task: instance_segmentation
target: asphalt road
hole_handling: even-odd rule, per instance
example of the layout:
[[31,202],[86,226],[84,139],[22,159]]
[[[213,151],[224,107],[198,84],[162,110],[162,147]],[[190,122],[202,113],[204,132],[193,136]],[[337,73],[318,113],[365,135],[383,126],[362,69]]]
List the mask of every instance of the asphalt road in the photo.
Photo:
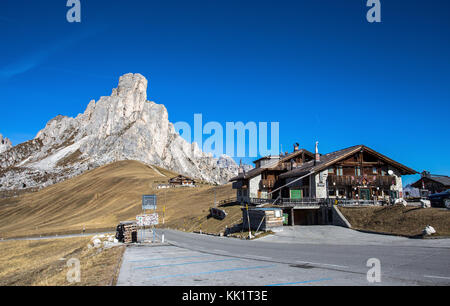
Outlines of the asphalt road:
[[[331,234],[329,241],[323,240],[319,245],[289,238],[276,236],[259,240],[247,241],[233,238],[217,237],[168,230],[164,230],[165,239],[172,245],[160,247],[127,247],[117,285],[285,285],[450,285],[450,240],[422,240],[401,238],[397,239],[387,236],[366,234],[368,239],[355,232],[359,238],[358,243],[336,244]],[[366,262],[372,258],[379,259],[381,282],[371,283],[367,281],[367,273],[372,266],[368,267]],[[350,237],[341,237],[342,242],[350,239],[353,231],[344,234]],[[162,230],[157,230],[158,235],[162,235]],[[376,244],[372,241],[376,235]]]

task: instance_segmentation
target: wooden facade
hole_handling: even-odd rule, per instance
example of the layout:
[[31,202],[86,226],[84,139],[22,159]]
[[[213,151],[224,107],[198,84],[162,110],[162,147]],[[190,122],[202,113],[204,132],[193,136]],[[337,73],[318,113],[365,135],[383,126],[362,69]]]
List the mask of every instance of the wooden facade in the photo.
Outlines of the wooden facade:
[[450,177],[443,175],[433,175],[428,172],[424,171],[420,180],[412,184],[412,187],[418,188],[422,191],[427,191],[428,194],[432,194],[439,193],[443,192],[450,188]]
[[175,177],[169,179],[169,182],[170,186],[174,187],[185,186],[195,186],[195,182],[196,183],[194,179],[181,175],[179,175]]
[[280,160],[266,168],[257,168],[244,175],[234,178],[233,188],[237,189],[238,201],[249,203],[258,203],[260,199],[286,199],[286,202],[301,201],[305,199],[334,199],[380,201],[390,202],[403,196],[402,175],[416,174],[417,172],[363,145],[358,145],[324,155],[314,154],[302,149],[280,158]]
[[237,196],[238,202],[249,203],[257,199],[267,199],[272,191],[278,187],[281,182],[279,179],[279,175],[295,168],[314,158],[314,155],[305,149],[297,150],[289,154],[288,153],[277,156],[264,157],[255,161],[255,168],[246,173],[240,173],[239,176],[232,179],[233,185],[233,189],[237,189]]

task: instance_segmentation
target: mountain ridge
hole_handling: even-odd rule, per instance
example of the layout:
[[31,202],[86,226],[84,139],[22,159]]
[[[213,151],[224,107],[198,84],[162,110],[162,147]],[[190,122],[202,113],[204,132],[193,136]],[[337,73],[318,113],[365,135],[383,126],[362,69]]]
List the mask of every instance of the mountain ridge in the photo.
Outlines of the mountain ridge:
[[164,105],[147,100],[148,80],[140,74],[129,73],[120,77],[118,87],[113,89],[110,96],[103,96],[97,101],[91,100],[85,111],[74,118],[60,115],[50,120],[43,129],[39,131],[34,139],[7,149],[0,154],[0,190],[8,190],[35,187],[42,188],[83,173],[88,170],[117,161],[126,160],[134,160],[153,165],[209,182],[221,184],[228,182],[229,178],[237,174],[238,166],[231,157],[225,155],[215,158],[211,154],[202,152],[196,143],[188,143],[176,132],[174,126],[168,119],[168,111]]

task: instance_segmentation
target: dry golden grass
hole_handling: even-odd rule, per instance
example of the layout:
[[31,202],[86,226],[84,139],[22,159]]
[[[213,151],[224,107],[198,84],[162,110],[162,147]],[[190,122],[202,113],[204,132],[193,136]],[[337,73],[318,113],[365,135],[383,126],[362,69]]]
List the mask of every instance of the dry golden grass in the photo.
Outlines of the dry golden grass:
[[195,230],[200,224],[215,229],[224,229],[226,225],[234,223],[238,214],[236,208],[231,208],[230,218],[226,217],[225,221],[205,220],[214,201],[214,189],[217,201],[235,196],[230,184],[222,186],[201,185],[197,188],[183,188],[155,189],[157,182],[166,181],[177,174],[161,168],[157,168],[164,176],[145,164],[135,161],[121,161],[92,170],[72,179],[54,185],[37,192],[27,194],[14,198],[0,199],[0,238],[22,237],[40,235],[80,233],[84,226],[88,232],[108,230],[114,230],[118,222],[126,220],[134,220],[137,214],[141,213],[142,194],[156,194],[158,198],[158,212],[162,217],[162,207],[166,205],[165,221],[167,226],[189,230]]
[[430,225],[436,229],[437,235],[444,236],[450,236],[450,210],[437,208],[430,208],[424,209],[411,207],[395,206],[387,206],[385,207],[346,208],[339,208],[343,214],[355,229],[367,230],[401,235],[412,236],[420,235],[425,226]]
[[188,216],[181,218],[177,219],[173,219],[168,223],[166,223],[166,226],[180,230],[191,232],[194,231],[201,231],[205,233],[218,234],[224,232],[228,225],[229,228],[236,224],[241,223],[242,218],[241,205],[236,205],[234,206],[224,207],[220,208],[227,212],[227,217],[223,220],[219,220],[209,217],[209,210],[202,210],[202,214],[192,214]]
[[[125,246],[121,246],[101,251],[87,248],[90,238],[84,237],[82,238],[72,238],[32,241],[8,241],[0,242],[0,286],[14,286],[18,285],[31,286],[50,286],[73,285],[105,286],[113,284]],[[81,268],[80,283],[68,283],[66,276],[70,268],[66,265],[68,260],[72,258],[76,258],[80,260]]]

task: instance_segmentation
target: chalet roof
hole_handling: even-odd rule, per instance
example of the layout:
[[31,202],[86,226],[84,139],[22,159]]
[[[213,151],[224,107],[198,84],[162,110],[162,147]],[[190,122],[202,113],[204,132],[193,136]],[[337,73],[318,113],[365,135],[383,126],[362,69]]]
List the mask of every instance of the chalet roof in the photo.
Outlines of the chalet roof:
[[[268,169],[272,169],[276,167],[280,164],[289,160],[290,159],[302,154],[303,153],[312,157],[314,157],[313,153],[312,153],[305,149],[301,149],[301,150],[296,151],[289,154],[285,156],[280,159],[278,159],[271,161],[264,165],[258,168],[255,168],[249,171],[244,174],[240,174],[237,176],[230,179],[230,181],[236,181],[242,179],[247,179],[252,178],[260,174],[266,170]],[[261,160],[266,158],[270,158],[270,156],[266,156],[257,160]]]
[[280,156],[278,155],[267,155],[269,156],[264,156],[252,162],[256,164],[259,161],[267,159],[274,159],[279,160]]
[[276,167],[279,163],[280,162],[277,158],[277,160],[272,161],[258,168],[254,168],[247,172],[239,174],[239,175],[230,179],[230,181],[236,181],[242,179],[247,179],[252,178],[260,174],[266,170],[272,168]]
[[177,176],[170,178],[169,181],[180,179],[193,180],[195,179],[182,175],[177,175]]
[[378,157],[383,160],[387,163],[401,170],[403,174],[416,174],[416,171],[401,164],[385,156],[366,146],[362,145],[357,145],[320,156],[320,162],[315,162],[315,160],[310,161],[305,163],[299,167],[295,169],[280,175],[280,178],[285,178],[296,177],[309,172],[317,172],[327,168],[333,164],[342,160],[360,151],[368,152]]
[[301,153],[305,153],[305,155],[309,155],[312,158],[314,158],[314,154],[309,151],[305,149],[301,149],[297,151],[295,151],[285,156],[280,159],[280,163],[285,162],[297,156],[303,154]]
[[432,181],[436,182],[445,186],[450,186],[450,177],[443,175],[428,175],[430,176],[423,177],[419,180],[411,185],[414,187],[421,188],[422,188],[421,181],[424,179],[428,179]]

